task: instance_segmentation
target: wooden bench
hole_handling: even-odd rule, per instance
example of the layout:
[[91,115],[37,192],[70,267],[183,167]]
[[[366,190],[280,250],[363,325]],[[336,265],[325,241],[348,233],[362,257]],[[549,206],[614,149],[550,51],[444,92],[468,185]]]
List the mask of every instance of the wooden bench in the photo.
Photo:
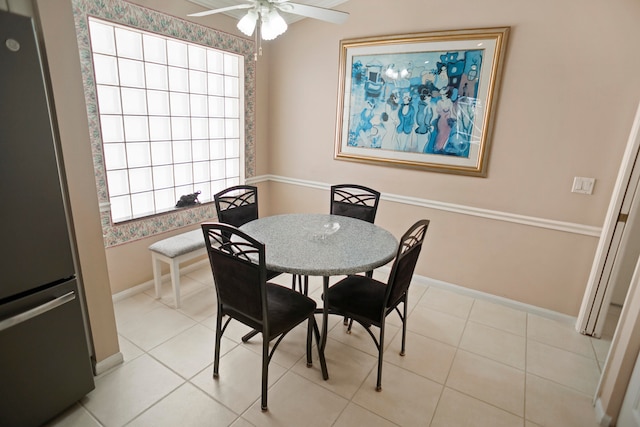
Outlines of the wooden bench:
[[160,298],[162,278],[161,269],[161,261],[169,264],[172,287],[175,299],[175,308],[180,308],[180,273],[179,268],[180,264],[206,254],[207,253],[202,230],[198,229],[167,238],[156,242],[149,246],[152,256],[152,265],[156,298]]

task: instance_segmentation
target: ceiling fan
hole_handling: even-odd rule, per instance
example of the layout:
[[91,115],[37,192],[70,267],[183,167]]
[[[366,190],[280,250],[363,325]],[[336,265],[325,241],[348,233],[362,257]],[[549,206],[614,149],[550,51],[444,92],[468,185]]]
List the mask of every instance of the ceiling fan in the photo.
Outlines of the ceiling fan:
[[288,24],[279,12],[311,18],[337,24],[345,22],[349,15],[348,13],[316,6],[292,2],[288,0],[243,0],[234,5],[204,11],[187,15],[193,17],[198,17],[244,9],[248,11],[239,21],[237,26],[240,31],[248,36],[252,36],[257,26],[262,40],[271,40],[287,31]]

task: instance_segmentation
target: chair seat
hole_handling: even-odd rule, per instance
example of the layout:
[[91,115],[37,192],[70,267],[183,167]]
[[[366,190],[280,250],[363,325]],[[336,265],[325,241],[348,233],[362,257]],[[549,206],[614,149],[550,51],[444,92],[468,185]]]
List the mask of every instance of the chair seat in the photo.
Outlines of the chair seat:
[[297,324],[302,322],[308,318],[310,314],[314,312],[316,308],[316,302],[310,298],[286,287],[271,283],[267,283],[267,298],[270,334],[270,338],[278,335],[290,329],[291,324]]
[[350,275],[329,288],[327,293],[330,309],[354,318],[366,321],[374,325],[379,326],[383,320],[381,318],[382,314],[386,288],[386,284],[365,276],[355,275]]
[[[286,287],[271,283],[266,283],[268,312],[270,332],[269,340],[291,329],[291,325],[296,325],[307,319],[311,313],[315,312],[316,306],[315,301],[308,297],[292,290]],[[262,332],[262,325],[241,313],[231,307],[227,307],[224,309],[243,323],[257,331]]]

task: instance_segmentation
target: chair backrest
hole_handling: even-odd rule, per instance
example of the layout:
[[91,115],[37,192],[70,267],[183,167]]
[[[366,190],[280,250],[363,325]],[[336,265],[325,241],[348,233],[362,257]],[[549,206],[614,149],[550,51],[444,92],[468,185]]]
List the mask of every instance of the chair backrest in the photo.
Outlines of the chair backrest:
[[218,221],[239,227],[252,220],[258,219],[258,196],[257,187],[248,185],[238,185],[226,189],[214,195],[214,201],[218,218]]
[[219,307],[224,306],[224,311],[261,330],[267,313],[265,250],[264,245],[233,226],[221,223],[204,223],[201,225],[213,274]]
[[412,279],[417,262],[429,223],[429,220],[419,220],[407,230],[400,240],[398,249],[391,271],[387,285],[385,300],[385,307],[393,307],[403,295],[407,292]]
[[350,184],[331,185],[331,197],[330,214],[352,217],[372,223],[374,222],[380,197],[380,192],[361,185]]

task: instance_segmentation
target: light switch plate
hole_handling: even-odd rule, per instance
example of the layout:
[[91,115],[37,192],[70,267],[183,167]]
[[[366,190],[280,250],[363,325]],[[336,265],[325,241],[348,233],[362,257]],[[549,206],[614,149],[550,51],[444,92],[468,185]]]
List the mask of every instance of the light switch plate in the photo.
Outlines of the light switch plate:
[[584,194],[588,194],[588,195],[592,194],[595,182],[595,178],[581,177],[574,177],[573,185],[571,191],[575,193]]

